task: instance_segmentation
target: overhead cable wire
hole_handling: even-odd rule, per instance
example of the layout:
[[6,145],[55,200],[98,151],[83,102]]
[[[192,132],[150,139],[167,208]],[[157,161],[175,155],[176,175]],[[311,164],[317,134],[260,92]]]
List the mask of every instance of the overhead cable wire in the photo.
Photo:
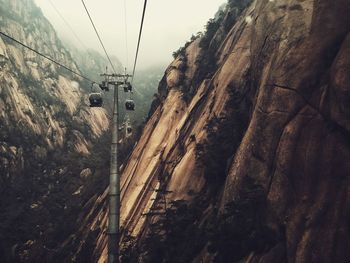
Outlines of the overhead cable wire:
[[94,59],[91,53],[87,47],[75,31],[70,24],[64,17],[60,11],[58,9],[53,3],[51,0],[49,0],[49,2],[54,10],[64,23],[70,30],[72,34],[73,34],[76,39],[80,44],[84,50],[85,50],[91,61],[95,60]]
[[87,77],[77,72],[66,66],[46,55],[45,55],[31,47],[30,47],[16,39],[3,32],[0,31],[0,35],[2,35],[16,43],[30,50],[40,56],[59,66],[76,75],[94,84],[98,82],[94,81]]
[[86,46],[76,33],[72,27],[64,17],[53,3],[51,0],[49,0],[49,2],[50,4],[57,14],[69,29],[76,39],[81,45],[85,50],[89,50],[88,49]]
[[146,12],[147,4],[147,0],[145,0],[144,3],[143,12],[141,22],[139,34],[137,46],[135,58],[133,69],[132,77],[132,81],[133,83],[135,72],[135,71],[137,63],[138,56],[139,50],[141,39],[143,27],[145,14]]
[[116,71],[114,66],[110,58],[106,49],[95,25],[90,14],[84,1],[85,0],[81,0],[81,1],[88,16],[91,23],[98,38],[101,45],[108,60],[115,74],[116,74]]
[[128,35],[127,18],[127,11],[126,0],[124,0],[124,23],[125,29],[124,27],[125,33],[125,46],[126,58],[125,67],[127,68],[129,63],[128,46]]

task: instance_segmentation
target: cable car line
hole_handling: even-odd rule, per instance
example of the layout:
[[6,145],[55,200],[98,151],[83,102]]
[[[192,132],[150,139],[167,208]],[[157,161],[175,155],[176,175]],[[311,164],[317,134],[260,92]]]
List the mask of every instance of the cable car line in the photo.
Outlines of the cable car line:
[[52,7],[61,19],[69,29],[76,39],[87,52],[88,50],[88,48],[86,46],[76,33],[73,29],[72,27],[64,17],[53,3],[51,0],[49,0],[49,2]]
[[144,3],[143,12],[141,22],[139,34],[137,47],[136,52],[135,60],[134,63],[132,77],[132,81],[130,82],[133,82],[134,78],[135,72],[138,56],[140,43],[141,41],[142,32],[143,28],[144,19],[146,11],[147,4],[147,0],[145,0]]
[[26,48],[40,56],[61,67],[78,76],[92,83],[96,83],[98,82],[94,81],[87,77],[79,73],[64,65],[59,62],[56,61],[50,57],[46,55],[45,55],[31,47],[30,47],[14,38],[5,33],[1,31],[0,30],[0,35],[2,35],[16,43]]
[[127,18],[127,11],[126,0],[124,0],[124,18],[125,34],[125,46],[126,58],[126,62],[125,67],[127,68],[129,63],[128,46],[128,35]]
[[53,0],[49,0],[49,2],[52,7],[57,14],[64,23],[69,29],[76,39],[80,44],[86,52],[90,59],[93,60],[94,60],[88,48],[80,38],[68,21],[66,20],[62,14],[54,4],[52,1]]
[[88,16],[91,23],[98,38],[101,45],[108,60],[115,74],[116,74],[116,70],[112,62],[104,45],[102,40],[94,23],[90,14],[84,1],[85,0],[81,0],[81,1]]

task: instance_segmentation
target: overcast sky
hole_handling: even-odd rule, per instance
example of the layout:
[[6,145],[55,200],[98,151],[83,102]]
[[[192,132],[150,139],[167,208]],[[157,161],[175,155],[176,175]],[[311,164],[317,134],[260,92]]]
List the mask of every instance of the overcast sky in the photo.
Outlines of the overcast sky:
[[[226,2],[225,0],[149,0],[148,3],[138,64],[139,68],[144,68],[152,66],[166,66],[171,60],[172,52],[178,49],[191,35],[204,30],[204,26],[208,20],[214,16],[220,5]],[[87,6],[104,43],[109,53],[118,57],[124,65],[128,64],[127,67],[131,69],[134,58],[139,27],[142,13],[143,4],[144,0],[84,0]],[[82,5],[81,0],[34,0],[41,8],[46,17],[50,20],[58,32],[61,38],[70,40],[79,48],[85,49],[83,45],[77,41],[75,37],[55,11],[51,4],[52,2],[68,23],[69,23],[86,47],[95,49],[101,52],[103,52]],[[124,3],[126,3],[126,15],[128,38],[128,52],[126,52],[125,29]],[[128,53],[128,63],[126,63],[127,60],[126,53]]]

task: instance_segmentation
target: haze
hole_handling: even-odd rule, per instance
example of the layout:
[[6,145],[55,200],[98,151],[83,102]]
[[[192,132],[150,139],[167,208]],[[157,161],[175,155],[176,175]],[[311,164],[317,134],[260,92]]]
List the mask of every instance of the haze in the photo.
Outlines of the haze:
[[[150,0],[148,3],[139,57],[138,68],[144,69],[148,67],[157,66],[166,66],[171,60],[172,52],[176,50],[186,42],[191,36],[199,31],[203,31],[207,21],[214,16],[220,5],[227,1],[223,0],[212,0],[208,1],[198,0]],[[131,68],[134,58],[143,5],[144,0],[84,0],[87,6],[104,43],[108,52],[112,55],[116,55],[127,68]],[[85,47],[92,48],[98,51],[102,54],[102,50],[80,0],[34,0],[53,25],[62,39],[67,40],[75,44],[76,47],[84,49]],[[84,44],[84,46],[79,42],[71,31],[57,14],[50,2],[51,1],[57,9],[74,30]],[[125,23],[124,6],[126,6],[127,35],[128,51],[126,53]]]

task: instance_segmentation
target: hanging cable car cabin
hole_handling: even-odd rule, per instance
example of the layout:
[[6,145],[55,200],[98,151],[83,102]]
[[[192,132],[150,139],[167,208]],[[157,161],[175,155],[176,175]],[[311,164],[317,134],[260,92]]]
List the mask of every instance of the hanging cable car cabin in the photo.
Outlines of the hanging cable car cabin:
[[129,122],[128,124],[127,122],[125,129],[125,137],[127,138],[131,136],[133,131],[132,127]]
[[126,82],[128,83],[124,84],[123,89],[124,87],[124,92],[131,92],[132,90],[132,86],[130,82]]
[[102,85],[101,83],[99,86],[102,90],[109,91],[108,82],[109,81],[102,81]]
[[126,110],[130,111],[134,111],[135,109],[135,104],[133,100],[129,99],[127,100],[126,100],[125,104]]
[[100,93],[90,93],[89,97],[90,107],[102,107],[103,103],[102,94]]

